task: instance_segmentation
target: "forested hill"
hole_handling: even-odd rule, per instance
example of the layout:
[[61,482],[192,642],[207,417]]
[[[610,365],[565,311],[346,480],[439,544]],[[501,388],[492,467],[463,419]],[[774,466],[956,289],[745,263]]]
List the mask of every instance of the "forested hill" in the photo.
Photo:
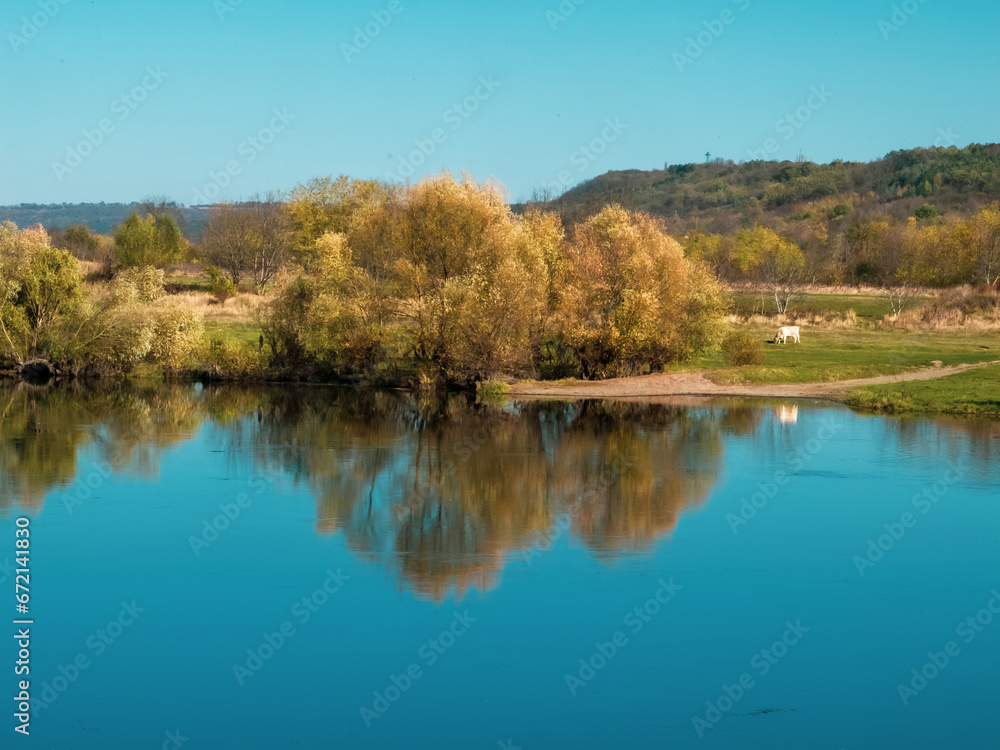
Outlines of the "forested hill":
[[[100,203],[60,204],[44,204],[24,203],[13,206],[0,206],[0,221],[13,221],[19,227],[27,227],[39,224],[48,229],[58,228],[63,229],[76,225],[87,225],[92,232],[103,234],[110,234],[115,226],[121,223],[134,211],[140,211],[146,204],[138,203]],[[185,221],[179,222],[187,235],[192,238],[200,235],[209,213],[204,207],[177,207],[177,211],[183,215]]]
[[1000,198],[1000,144],[971,145],[963,149],[934,147],[892,152],[882,159],[868,163],[835,161],[831,163],[751,161],[739,164],[718,160],[709,163],[669,165],[662,170],[631,170],[610,172],[576,186],[546,206],[558,210],[572,223],[598,211],[604,205],[615,202],[670,219],[671,231],[684,233],[693,228],[724,234],[749,223],[776,224],[807,211],[813,202],[831,210],[838,204],[855,206],[859,200],[888,214],[908,215],[917,206],[930,202],[941,214],[954,211],[967,214]]

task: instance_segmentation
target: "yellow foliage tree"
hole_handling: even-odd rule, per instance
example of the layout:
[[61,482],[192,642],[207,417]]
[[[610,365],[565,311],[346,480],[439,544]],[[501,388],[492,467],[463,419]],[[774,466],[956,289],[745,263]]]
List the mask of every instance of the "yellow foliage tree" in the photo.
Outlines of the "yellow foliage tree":
[[657,369],[714,342],[712,329],[721,310],[721,297],[711,276],[704,269],[687,262],[679,244],[667,235],[660,223],[643,213],[633,213],[617,205],[608,207],[578,227],[573,242],[568,246],[565,297],[566,335],[579,360],[585,377],[600,377],[637,374],[646,368]]

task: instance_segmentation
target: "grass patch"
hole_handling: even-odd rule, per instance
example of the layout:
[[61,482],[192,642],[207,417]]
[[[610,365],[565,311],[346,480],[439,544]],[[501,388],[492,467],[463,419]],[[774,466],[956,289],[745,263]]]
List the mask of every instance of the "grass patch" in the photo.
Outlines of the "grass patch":
[[507,383],[498,381],[486,381],[477,384],[477,397],[481,400],[488,401],[499,400],[504,399],[511,389]]
[[207,292],[211,291],[211,285],[209,279],[204,276],[197,277],[186,275],[175,274],[164,276],[164,282],[165,288],[169,294],[177,294],[185,292]]
[[[713,382],[725,385],[820,382],[828,382],[896,374],[932,366],[935,360],[947,365],[992,361],[1000,358],[1000,341],[996,335],[973,331],[934,331],[918,332],[804,328],[801,344],[765,344],[767,365],[726,368],[717,353],[690,362],[690,369],[709,368],[707,375]],[[773,329],[748,329],[768,342],[773,336]]]
[[846,403],[855,408],[887,414],[926,413],[939,413],[996,418],[1000,416],[1000,364],[994,364],[939,379],[867,387],[855,389],[847,396]]
[[260,327],[254,324],[246,323],[232,323],[206,319],[204,337],[206,341],[214,340],[222,340],[239,343],[248,346],[258,347],[261,333]]
[[[805,316],[837,314],[842,315],[849,310],[854,310],[859,319],[875,320],[892,313],[889,302],[877,294],[838,294],[804,293],[793,297],[788,314]],[[732,295],[733,307],[732,312],[743,317],[748,317],[753,314],[772,315],[776,313],[773,297],[752,292],[736,292]],[[931,297],[922,297],[915,301],[917,306],[932,299]]]

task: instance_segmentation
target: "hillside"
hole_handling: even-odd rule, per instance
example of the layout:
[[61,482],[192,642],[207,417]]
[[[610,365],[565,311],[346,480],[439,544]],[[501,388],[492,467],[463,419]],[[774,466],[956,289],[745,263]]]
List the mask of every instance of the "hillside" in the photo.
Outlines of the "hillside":
[[972,145],[962,149],[934,147],[892,152],[880,160],[865,163],[836,161],[829,164],[753,161],[738,164],[719,160],[702,164],[667,165],[661,170],[631,170],[610,172],[576,186],[545,206],[560,212],[571,224],[597,211],[611,201],[667,218],[673,232],[684,234],[692,229],[726,234],[747,223],[781,224],[815,203],[854,205],[863,198],[867,206],[891,215],[905,216],[924,203],[933,204],[941,214],[952,212],[969,213],[1000,198],[1000,144]]
[[[94,203],[66,204],[34,204],[24,203],[14,206],[0,206],[0,221],[13,221],[19,228],[40,224],[49,229],[57,228],[62,229],[75,225],[87,225],[93,233],[110,234],[115,226],[121,223],[134,211],[140,210],[143,204],[136,202],[128,203]],[[191,240],[200,236],[209,214],[205,207],[179,207],[175,209],[183,216],[182,228]]]

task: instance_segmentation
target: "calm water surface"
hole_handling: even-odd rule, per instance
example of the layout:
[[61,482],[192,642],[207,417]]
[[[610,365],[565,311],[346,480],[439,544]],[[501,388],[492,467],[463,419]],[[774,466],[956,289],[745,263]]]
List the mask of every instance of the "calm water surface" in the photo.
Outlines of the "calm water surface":
[[[1000,596],[1000,425],[939,420],[886,420],[818,404],[543,402],[478,405],[463,398],[421,399],[390,393],[278,388],[131,387],[97,390],[0,388],[0,551],[0,575],[12,614],[14,519],[32,519],[32,694],[36,701],[29,739],[15,735],[9,709],[3,747],[75,749],[238,748],[425,748],[437,750],[584,748],[948,748],[996,746],[1000,659]],[[14,643],[7,641],[4,690],[14,691]]]

